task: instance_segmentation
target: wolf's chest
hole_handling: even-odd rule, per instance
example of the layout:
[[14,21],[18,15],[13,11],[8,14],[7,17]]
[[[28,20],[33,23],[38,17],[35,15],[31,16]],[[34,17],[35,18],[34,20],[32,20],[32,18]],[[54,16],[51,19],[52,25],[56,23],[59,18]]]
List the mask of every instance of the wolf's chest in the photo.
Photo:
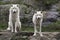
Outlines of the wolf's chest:
[[38,26],[40,23],[40,19],[37,19],[36,22]]
[[13,23],[16,22],[17,18],[17,15],[16,14],[12,14],[12,21]]

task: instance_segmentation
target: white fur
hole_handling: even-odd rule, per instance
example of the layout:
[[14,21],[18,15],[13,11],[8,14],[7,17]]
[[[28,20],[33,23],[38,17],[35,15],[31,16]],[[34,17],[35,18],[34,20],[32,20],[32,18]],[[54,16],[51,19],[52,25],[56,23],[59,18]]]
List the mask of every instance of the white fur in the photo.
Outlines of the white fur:
[[39,31],[40,36],[43,36],[41,30],[43,18],[43,13],[42,15],[41,11],[37,11],[33,16],[32,20],[34,25],[34,35],[32,36],[36,36],[37,30],[36,26],[37,28],[36,24],[37,26],[37,22],[35,22],[39,19],[37,18],[41,19],[39,20],[40,26],[40,33]]
[[[7,30],[11,30],[11,32],[17,32],[17,27],[21,29],[21,24],[19,16],[20,11],[18,6],[16,5],[18,4],[15,4],[10,8],[9,13],[9,19],[8,26]],[[16,16],[15,19],[14,18],[13,16],[12,18],[13,14],[14,11],[17,12],[15,15]],[[12,19],[13,19],[16,20],[14,24],[15,24],[15,28],[13,27],[13,23]],[[15,31],[13,31],[14,28]]]

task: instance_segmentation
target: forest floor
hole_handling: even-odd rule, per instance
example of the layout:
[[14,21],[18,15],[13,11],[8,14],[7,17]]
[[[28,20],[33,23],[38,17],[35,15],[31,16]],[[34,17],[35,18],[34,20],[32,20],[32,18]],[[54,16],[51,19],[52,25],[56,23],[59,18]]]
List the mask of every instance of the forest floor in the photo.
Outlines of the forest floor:
[[13,33],[6,31],[1,31],[0,34],[0,40],[60,40],[60,32],[42,32],[43,36],[41,36],[43,37],[39,36],[38,32],[36,36],[33,36],[33,32],[23,32]]

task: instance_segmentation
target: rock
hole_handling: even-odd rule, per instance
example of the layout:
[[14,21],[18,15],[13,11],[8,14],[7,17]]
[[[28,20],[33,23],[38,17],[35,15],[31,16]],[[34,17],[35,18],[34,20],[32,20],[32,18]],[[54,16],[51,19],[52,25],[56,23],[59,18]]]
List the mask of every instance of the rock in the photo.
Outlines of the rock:
[[29,40],[50,40],[48,38],[43,36],[44,37],[42,37],[38,35],[34,36],[30,36]]
[[1,36],[0,34],[0,40],[10,40],[12,35],[11,34],[10,32],[2,32],[4,33],[0,32]]
[[55,38],[58,40],[60,40],[60,33],[56,35],[55,34]]
[[60,40],[60,32],[42,32],[43,34],[42,38],[41,36],[39,36],[38,32],[36,36],[33,36],[33,32],[22,32],[14,33],[8,32],[4,31],[6,32],[0,32],[0,40]]
[[35,35],[37,36],[31,36],[30,35],[29,40],[59,40],[60,38],[56,38],[55,35],[59,34],[60,36],[60,33],[56,32],[43,32],[43,36],[42,37],[38,35],[40,34]]

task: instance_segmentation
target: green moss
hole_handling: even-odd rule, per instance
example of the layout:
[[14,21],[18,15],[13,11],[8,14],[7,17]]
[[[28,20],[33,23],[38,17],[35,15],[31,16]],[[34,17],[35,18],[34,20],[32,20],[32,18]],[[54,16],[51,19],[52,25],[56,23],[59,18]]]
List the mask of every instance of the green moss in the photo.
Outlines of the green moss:
[[0,5],[4,4],[5,3],[0,1]]

